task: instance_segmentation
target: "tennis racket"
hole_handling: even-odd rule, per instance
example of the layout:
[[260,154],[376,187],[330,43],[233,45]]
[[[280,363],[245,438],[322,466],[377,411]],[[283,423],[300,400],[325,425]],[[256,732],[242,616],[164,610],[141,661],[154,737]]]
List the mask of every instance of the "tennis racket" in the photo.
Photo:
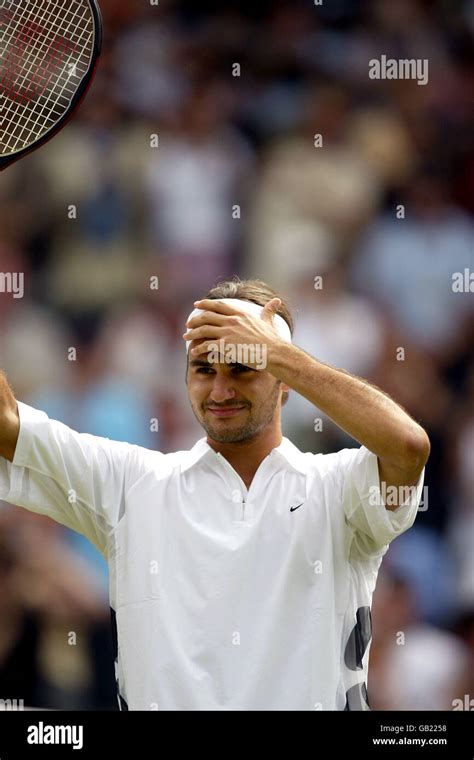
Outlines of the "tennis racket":
[[102,38],[102,22],[99,8],[95,0],[0,0],[0,171],[40,147],[61,130],[78,107],[92,81],[100,54]]

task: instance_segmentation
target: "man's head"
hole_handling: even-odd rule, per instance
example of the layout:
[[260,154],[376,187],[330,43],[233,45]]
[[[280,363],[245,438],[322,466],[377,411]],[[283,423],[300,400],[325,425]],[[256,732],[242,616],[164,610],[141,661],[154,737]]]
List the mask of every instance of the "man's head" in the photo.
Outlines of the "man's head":
[[[240,364],[208,363],[205,354],[194,359],[189,353],[186,377],[190,401],[194,414],[210,438],[221,443],[235,443],[247,441],[258,435],[270,425],[280,425],[280,408],[288,399],[288,388],[266,370],[254,370]],[[222,282],[210,290],[203,298],[208,299],[232,298],[251,302],[263,307],[274,298],[280,298],[281,304],[276,313],[283,318],[293,333],[293,321],[287,301],[261,280],[241,280],[235,277],[233,280]]]

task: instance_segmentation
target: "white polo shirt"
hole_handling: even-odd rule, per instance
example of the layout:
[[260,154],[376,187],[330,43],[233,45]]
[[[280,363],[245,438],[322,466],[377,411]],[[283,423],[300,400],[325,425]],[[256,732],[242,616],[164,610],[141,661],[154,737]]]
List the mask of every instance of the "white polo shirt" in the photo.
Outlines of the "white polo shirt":
[[203,437],[191,450],[167,454],[78,432],[20,401],[20,433],[13,464],[0,457],[0,499],[50,517],[88,537],[107,558],[110,572],[110,599],[118,640],[117,675],[121,709],[169,710],[367,710],[366,689],[371,630],[370,607],[378,569],[389,542],[413,524],[423,485],[423,472],[417,485],[417,499],[390,513],[372,496],[379,485],[377,458],[363,446],[326,455],[300,452],[287,438],[262,461],[249,489],[226,459],[211,448]]

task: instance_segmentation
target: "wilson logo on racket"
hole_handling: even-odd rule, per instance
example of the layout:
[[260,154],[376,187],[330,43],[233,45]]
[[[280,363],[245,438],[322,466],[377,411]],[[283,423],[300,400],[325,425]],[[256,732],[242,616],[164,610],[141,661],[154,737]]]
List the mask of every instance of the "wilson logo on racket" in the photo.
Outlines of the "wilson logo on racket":
[[42,145],[63,128],[78,106],[93,78],[101,48],[102,24],[99,8],[95,0],[0,0],[0,170]]
[[43,94],[51,84],[54,77],[60,74],[65,56],[74,53],[76,46],[62,37],[53,37],[48,47],[46,42],[44,56],[37,67],[33,67],[31,77],[27,80],[23,75],[24,69],[34,57],[36,52],[36,40],[41,39],[47,40],[47,31],[42,27],[33,23],[27,23],[18,25],[17,32],[17,44],[11,47],[8,54],[2,64],[0,83],[0,92],[10,99],[22,102],[36,98]]

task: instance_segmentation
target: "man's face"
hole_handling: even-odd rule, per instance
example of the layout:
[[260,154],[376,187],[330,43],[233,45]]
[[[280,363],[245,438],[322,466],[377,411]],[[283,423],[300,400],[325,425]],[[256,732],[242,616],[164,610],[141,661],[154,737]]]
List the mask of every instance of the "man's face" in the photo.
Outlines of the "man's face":
[[198,358],[189,357],[187,383],[190,402],[196,418],[211,439],[223,443],[235,443],[249,440],[257,435],[273,422],[279,425],[282,384],[268,372],[250,369],[241,364],[209,363],[205,354],[201,354]]

